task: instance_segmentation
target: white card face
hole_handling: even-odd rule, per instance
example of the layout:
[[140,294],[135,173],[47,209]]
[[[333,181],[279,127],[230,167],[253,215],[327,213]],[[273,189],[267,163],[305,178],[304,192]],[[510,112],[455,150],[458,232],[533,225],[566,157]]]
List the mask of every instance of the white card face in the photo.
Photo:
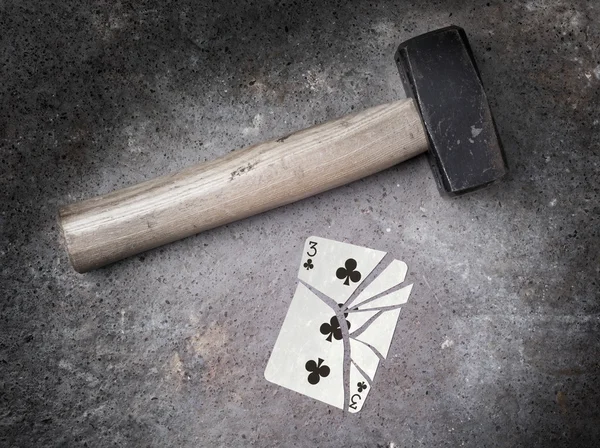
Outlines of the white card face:
[[361,374],[354,364],[351,364],[350,371],[350,388],[349,413],[357,413],[362,409],[364,402],[371,389],[370,383],[365,376]]
[[265,371],[265,378],[269,381],[339,408],[343,408],[344,398],[343,369],[343,360],[344,356],[343,341],[332,337],[330,342],[320,330],[323,323],[329,323],[334,314],[333,310],[307,288],[304,284],[299,284],[281,329]]
[[[303,249],[303,256],[298,276],[300,281],[265,370],[265,377],[268,381],[352,413],[359,412],[372,388],[374,379],[381,360],[387,356],[401,307],[408,299],[413,285],[382,295],[403,281],[407,271],[406,264],[394,259],[377,278],[373,279],[353,301],[352,308],[344,307],[341,312],[338,304],[345,304],[358,287],[380,262],[386,254],[380,251],[311,236],[306,242]],[[345,384],[343,372],[346,368],[349,375]],[[345,326],[348,330],[345,337],[342,330]],[[345,343],[350,353],[344,354]]]
[[358,306],[363,302],[400,284],[404,281],[408,269],[407,264],[399,260],[393,260],[378,277],[369,284],[349,305],[349,307]]
[[377,369],[380,359],[370,347],[361,342],[351,338],[350,340],[351,352],[351,360],[360,367],[368,378],[372,381],[374,380]]
[[298,278],[339,303],[345,303],[356,289],[381,261],[385,255],[384,252],[318,237],[309,237],[305,243]]
[[350,324],[350,336],[354,332],[358,330],[379,312],[379,310],[368,310],[370,311],[358,312],[354,312],[348,313],[347,320]]
[[[359,310],[369,310],[377,308],[389,307],[394,306],[399,306],[407,302],[413,285],[412,284],[408,286],[377,298],[371,300],[365,301],[357,306],[355,307]],[[360,312],[355,314],[361,314]]]
[[386,359],[388,352],[400,312],[400,307],[389,311],[385,311],[367,328],[359,336],[350,336],[373,347]]

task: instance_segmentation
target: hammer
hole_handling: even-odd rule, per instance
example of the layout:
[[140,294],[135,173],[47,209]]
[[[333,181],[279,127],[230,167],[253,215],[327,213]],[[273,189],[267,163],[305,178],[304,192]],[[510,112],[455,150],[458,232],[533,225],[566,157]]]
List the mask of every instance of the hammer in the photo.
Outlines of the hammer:
[[503,150],[466,34],[462,28],[451,26],[418,36],[401,44],[395,58],[408,98],[375,107],[271,141],[231,153],[227,156],[101,196],[63,207],[59,217],[69,258],[75,270],[82,273],[150,249],[341,186],[385,169],[427,151],[440,192],[453,196],[477,189],[501,178],[507,171]]

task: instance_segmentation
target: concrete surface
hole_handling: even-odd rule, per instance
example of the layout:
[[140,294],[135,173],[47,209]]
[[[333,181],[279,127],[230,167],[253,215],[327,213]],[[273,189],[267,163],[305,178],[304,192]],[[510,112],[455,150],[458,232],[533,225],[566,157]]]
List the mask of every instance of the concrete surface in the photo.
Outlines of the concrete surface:
[[[600,262],[600,5],[595,0],[331,2],[195,2],[190,0],[129,2],[23,1],[1,0],[0,157],[1,312],[0,321],[0,447],[125,446],[395,447],[435,446],[498,447],[595,447],[600,443]],[[56,219],[58,206],[115,189],[363,108],[404,96],[392,57],[402,40],[449,23],[464,26],[470,36],[512,169],[505,182],[456,201],[440,198],[424,157],[334,191],[209,232],[82,276],[69,267],[58,233]],[[294,290],[302,243],[311,233],[384,250],[408,262],[414,292],[401,317],[389,357],[380,370],[362,413],[352,416],[266,382],[262,373]]]

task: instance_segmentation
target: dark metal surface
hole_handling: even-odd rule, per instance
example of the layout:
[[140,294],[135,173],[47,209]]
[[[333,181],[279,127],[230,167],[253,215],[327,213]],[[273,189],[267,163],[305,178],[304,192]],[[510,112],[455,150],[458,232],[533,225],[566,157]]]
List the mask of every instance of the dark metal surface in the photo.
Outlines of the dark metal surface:
[[400,45],[395,57],[406,93],[417,101],[430,142],[429,158],[440,190],[451,195],[458,195],[487,185],[505,176],[507,169],[502,148],[483,86],[466,34],[461,27],[451,26],[415,37]]

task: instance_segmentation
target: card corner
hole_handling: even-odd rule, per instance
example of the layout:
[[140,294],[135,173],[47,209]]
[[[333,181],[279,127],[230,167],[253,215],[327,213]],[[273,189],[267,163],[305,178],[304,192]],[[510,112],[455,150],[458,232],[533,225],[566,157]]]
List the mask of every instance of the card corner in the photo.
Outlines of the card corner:
[[272,375],[269,368],[269,363],[268,363],[263,373],[265,380],[273,384],[276,384],[271,375]]
[[400,289],[402,290],[406,290],[408,294],[412,293],[413,285],[414,287],[414,282],[407,285]]
[[406,272],[408,272],[408,266],[406,262],[402,260],[396,259],[394,259],[395,261],[399,263]]

